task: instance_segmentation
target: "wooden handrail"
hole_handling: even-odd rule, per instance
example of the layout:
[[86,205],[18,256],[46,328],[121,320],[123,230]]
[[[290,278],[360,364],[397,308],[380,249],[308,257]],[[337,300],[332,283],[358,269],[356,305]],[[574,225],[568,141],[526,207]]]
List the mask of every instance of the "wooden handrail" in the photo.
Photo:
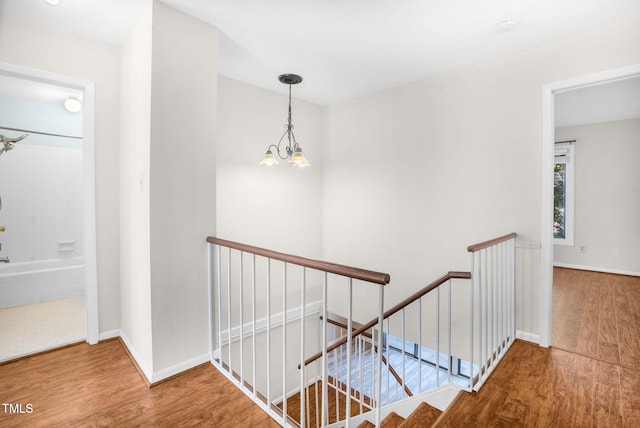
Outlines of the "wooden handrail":
[[475,252],[495,245],[517,237],[517,233],[511,233],[506,235],[486,241],[471,245],[467,247],[467,252]]
[[282,253],[249,245],[226,240],[209,236],[206,240],[210,243],[266,257],[273,259],[339,275],[382,285],[387,285],[390,281],[390,275],[386,273],[377,272],[339,264],[305,258],[298,256]]
[[[451,279],[471,279],[471,272],[450,272],[433,282],[396,305],[383,314],[383,319],[386,319],[404,308],[447,281]],[[351,337],[354,338],[368,330],[378,323],[378,318],[376,317],[352,332]],[[328,353],[339,347],[347,342],[347,335],[327,347],[326,352]],[[305,361],[305,366],[318,359],[322,356],[322,351],[315,354],[306,360]]]

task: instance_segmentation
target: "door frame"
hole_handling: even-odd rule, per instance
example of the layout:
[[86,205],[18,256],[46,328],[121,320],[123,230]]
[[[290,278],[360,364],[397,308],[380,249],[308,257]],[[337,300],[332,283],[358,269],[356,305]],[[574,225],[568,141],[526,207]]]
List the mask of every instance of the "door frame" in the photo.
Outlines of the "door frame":
[[539,314],[539,341],[541,346],[547,347],[551,346],[552,314],[553,258],[553,178],[555,130],[554,110],[555,104],[555,94],[586,87],[598,85],[640,76],[640,64],[609,70],[555,82],[544,84],[542,88],[542,205],[541,240],[541,264]]
[[99,339],[99,330],[97,272],[95,186],[95,82],[6,62],[0,61],[0,74],[12,77],[44,83],[83,91],[83,97],[83,228],[85,273],[84,274],[87,329],[87,342],[91,344],[97,343]]

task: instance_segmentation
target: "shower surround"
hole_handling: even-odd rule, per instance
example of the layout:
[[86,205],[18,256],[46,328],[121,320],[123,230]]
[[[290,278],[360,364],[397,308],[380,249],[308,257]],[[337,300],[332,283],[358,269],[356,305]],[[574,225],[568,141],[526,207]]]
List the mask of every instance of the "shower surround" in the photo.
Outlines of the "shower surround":
[[1,248],[0,255],[9,257],[10,263],[0,264],[0,308],[44,301],[57,298],[84,294],[84,265],[82,199],[82,159],[81,140],[31,134],[0,159],[0,193],[3,205],[0,214],[0,224],[7,227],[0,235]]

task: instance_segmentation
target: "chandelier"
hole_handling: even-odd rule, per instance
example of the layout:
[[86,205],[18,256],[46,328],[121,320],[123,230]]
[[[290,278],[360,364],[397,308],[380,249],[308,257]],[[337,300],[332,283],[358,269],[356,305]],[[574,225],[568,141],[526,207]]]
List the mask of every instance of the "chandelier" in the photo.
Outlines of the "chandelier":
[[[287,160],[293,166],[302,168],[310,165],[310,163],[303,153],[294,135],[293,130],[291,107],[291,86],[299,83],[303,80],[301,76],[293,74],[283,74],[278,77],[280,82],[289,86],[288,122],[285,126],[286,129],[277,144],[270,145],[262,159],[260,164],[270,166],[279,163],[272,150],[273,149],[280,159]],[[286,144],[281,150],[281,146],[286,137]]]

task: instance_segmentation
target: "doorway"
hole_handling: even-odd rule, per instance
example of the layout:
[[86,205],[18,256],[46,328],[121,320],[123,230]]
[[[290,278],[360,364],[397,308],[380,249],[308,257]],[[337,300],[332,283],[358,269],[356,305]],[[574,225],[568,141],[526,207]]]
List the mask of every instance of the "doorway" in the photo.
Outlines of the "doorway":
[[543,142],[542,209],[541,241],[542,245],[541,262],[541,288],[539,313],[540,327],[540,345],[547,347],[552,344],[552,325],[553,321],[552,304],[554,251],[553,226],[554,204],[554,169],[555,161],[554,157],[555,139],[555,99],[557,95],[578,89],[620,81],[640,76],[640,65],[637,65],[548,84],[543,86]]
[[[94,133],[94,88],[91,82],[0,61],[0,78],[11,83],[3,93],[4,101],[18,100],[15,109],[4,108],[3,118],[12,124],[0,123],[0,134],[6,135],[9,141],[26,134],[23,140],[10,143],[12,147],[0,155],[0,162],[5,182],[0,191],[0,198],[7,192],[0,209],[0,222],[10,234],[0,233],[0,260],[5,256],[10,263],[3,263],[4,284],[9,286],[2,295],[8,305],[30,303],[45,305],[34,312],[40,315],[61,313],[63,317],[82,306],[80,325],[84,332],[80,337],[91,343],[97,343],[99,335],[96,267]],[[42,98],[60,97],[63,93],[82,102],[82,112],[74,115],[76,124],[65,130],[58,127],[62,116],[50,117],[44,100],[37,101],[38,95]],[[32,126],[16,117],[30,108],[32,115],[50,123]],[[41,177],[18,177],[20,168],[34,172]],[[73,115],[61,107],[66,98],[60,99],[56,107],[59,114]],[[62,300],[57,308],[46,307],[52,299]],[[14,334],[20,329],[7,326]]]

